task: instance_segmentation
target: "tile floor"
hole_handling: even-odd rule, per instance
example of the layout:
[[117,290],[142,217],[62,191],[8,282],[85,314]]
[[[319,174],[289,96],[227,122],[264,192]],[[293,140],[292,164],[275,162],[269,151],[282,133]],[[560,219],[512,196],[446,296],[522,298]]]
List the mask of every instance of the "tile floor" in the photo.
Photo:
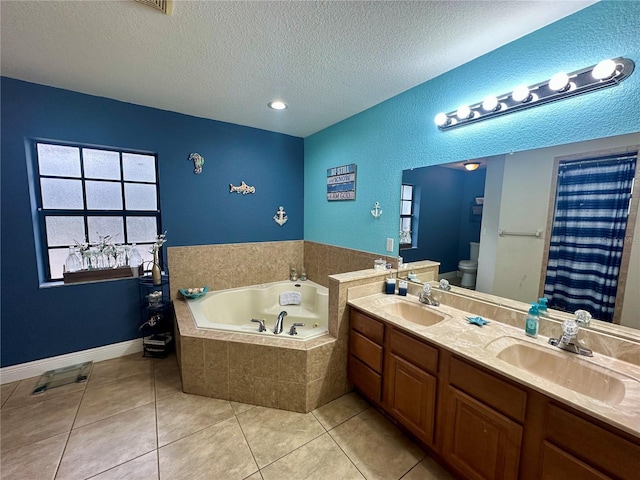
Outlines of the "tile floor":
[[94,364],[88,382],[57,387],[37,396],[30,395],[38,377],[1,386],[0,478],[5,480],[71,479],[192,480],[202,479],[225,480],[379,479],[402,480],[447,479],[453,478],[357,394],[350,393],[307,414],[302,414],[191,395],[182,393],[176,358],[152,359],[137,354]]

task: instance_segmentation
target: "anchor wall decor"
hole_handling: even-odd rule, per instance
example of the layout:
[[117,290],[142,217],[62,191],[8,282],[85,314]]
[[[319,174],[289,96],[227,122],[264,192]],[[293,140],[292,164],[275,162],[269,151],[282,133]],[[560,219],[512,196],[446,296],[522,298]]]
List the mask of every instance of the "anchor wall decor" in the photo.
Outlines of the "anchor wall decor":
[[281,227],[287,222],[288,218],[284,209],[281,205],[276,214],[273,218],[275,222],[279,224]]
[[380,207],[380,206],[379,202],[375,202],[374,207],[371,211],[372,216],[377,219],[382,215],[382,210]]

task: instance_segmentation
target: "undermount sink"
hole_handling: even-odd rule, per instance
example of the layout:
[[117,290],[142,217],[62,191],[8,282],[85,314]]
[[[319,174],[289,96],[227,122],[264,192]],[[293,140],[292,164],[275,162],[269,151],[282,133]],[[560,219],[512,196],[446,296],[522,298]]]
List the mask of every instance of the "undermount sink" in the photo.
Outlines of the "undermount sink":
[[502,337],[489,344],[486,349],[496,352],[496,358],[529,373],[586,396],[610,405],[617,405],[624,399],[626,392],[625,381],[637,381],[632,378],[603,366],[597,365],[586,360],[575,354],[553,349],[524,341],[513,337]]
[[410,322],[423,326],[433,326],[445,319],[445,315],[434,311],[425,307],[420,304],[413,303],[399,299],[395,299],[394,303],[388,303],[380,306],[377,308],[381,311]]

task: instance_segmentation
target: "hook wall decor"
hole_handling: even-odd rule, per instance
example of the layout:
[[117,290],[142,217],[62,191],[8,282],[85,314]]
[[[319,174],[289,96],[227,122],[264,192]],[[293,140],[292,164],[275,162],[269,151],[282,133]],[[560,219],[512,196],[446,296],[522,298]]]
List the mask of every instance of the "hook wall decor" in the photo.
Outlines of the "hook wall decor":
[[275,222],[281,226],[281,227],[287,222],[288,218],[284,209],[281,205],[278,209],[277,213],[275,214],[273,218]]
[[230,189],[230,193],[240,193],[243,195],[250,194],[254,194],[256,190],[254,186],[250,186],[248,185],[243,181],[242,180],[241,185],[237,186],[232,185],[234,184],[229,184]]
[[200,154],[196,153],[191,153],[189,156],[188,160],[193,161],[194,163],[194,168],[195,166],[194,173],[197,174],[201,174],[205,160]]

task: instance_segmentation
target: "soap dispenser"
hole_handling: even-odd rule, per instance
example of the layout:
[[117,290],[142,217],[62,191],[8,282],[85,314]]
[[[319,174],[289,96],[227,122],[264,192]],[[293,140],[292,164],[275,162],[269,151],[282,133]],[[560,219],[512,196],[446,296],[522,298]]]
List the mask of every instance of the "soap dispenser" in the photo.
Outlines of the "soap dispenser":
[[541,297],[543,298],[539,298],[538,302],[539,308],[539,315],[542,316],[547,316],[548,314],[548,310],[547,305],[548,299],[545,297]]
[[388,294],[395,294],[396,280],[391,274],[390,274],[388,278],[385,281],[385,293]]
[[537,303],[532,303],[525,321],[525,334],[531,337],[537,337],[539,326],[539,307]]

